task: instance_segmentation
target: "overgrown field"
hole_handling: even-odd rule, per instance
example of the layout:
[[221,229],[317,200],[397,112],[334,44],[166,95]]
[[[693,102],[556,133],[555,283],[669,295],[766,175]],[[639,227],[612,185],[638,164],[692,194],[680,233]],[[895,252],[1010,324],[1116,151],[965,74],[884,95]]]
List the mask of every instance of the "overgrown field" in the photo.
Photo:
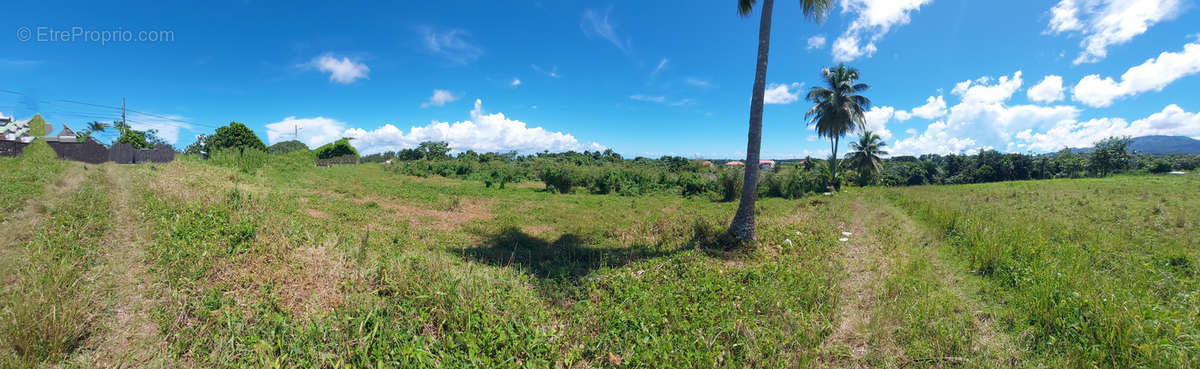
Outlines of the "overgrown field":
[[[187,156],[166,165],[96,166],[50,161],[63,169],[43,178],[29,172],[5,173],[30,183],[22,196],[33,200],[4,206],[27,210],[37,225],[28,236],[0,243],[5,259],[0,307],[0,365],[7,367],[183,366],[188,367],[765,367],[1194,367],[1200,364],[1196,273],[1200,178],[1147,176],[902,188],[856,188],[835,195],[759,201],[759,247],[729,250],[724,228],[736,204],[663,192],[631,196],[547,192],[542,183],[510,183],[502,189],[479,181],[410,176],[373,164],[312,169],[309,157],[296,153],[255,159],[219,158],[205,161]],[[149,329],[128,334],[118,328],[143,321]],[[18,166],[29,157],[0,163]]]

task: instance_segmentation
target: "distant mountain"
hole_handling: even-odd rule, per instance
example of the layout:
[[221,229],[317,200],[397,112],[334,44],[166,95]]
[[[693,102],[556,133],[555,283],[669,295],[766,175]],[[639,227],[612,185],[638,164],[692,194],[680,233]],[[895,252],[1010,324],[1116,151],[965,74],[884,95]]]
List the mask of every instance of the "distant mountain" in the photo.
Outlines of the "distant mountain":
[[[1147,154],[1200,154],[1200,140],[1195,139],[1183,136],[1171,136],[1156,135],[1152,136],[1144,136],[1131,139],[1130,151]],[[1071,151],[1078,153],[1090,152],[1093,148],[1075,148]]]

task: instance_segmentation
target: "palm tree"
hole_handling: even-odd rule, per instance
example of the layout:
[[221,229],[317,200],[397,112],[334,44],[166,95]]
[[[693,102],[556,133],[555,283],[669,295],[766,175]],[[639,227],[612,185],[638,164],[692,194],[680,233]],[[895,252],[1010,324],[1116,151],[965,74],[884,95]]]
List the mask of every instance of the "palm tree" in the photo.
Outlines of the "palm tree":
[[804,115],[810,125],[815,125],[819,137],[829,138],[831,143],[831,177],[832,185],[835,189],[840,189],[840,184],[837,178],[837,145],[841,137],[865,125],[863,112],[870,107],[870,100],[858,93],[871,88],[867,84],[856,83],[859,78],[859,71],[841,64],[836,67],[823,69],[822,73],[826,86],[813,86],[805,97],[815,105]]
[[882,150],[886,145],[879,136],[870,131],[864,131],[858,138],[858,142],[851,142],[850,147],[855,151],[848,153],[848,160],[852,167],[855,168],[863,179],[860,184],[866,184],[866,178],[875,179],[880,177],[883,167],[883,162],[879,155],[887,155],[888,153]]
[[[730,232],[741,241],[756,240],[754,215],[757,189],[758,164],[760,157],[762,119],[770,38],[771,18],[773,7],[773,0],[762,0],[756,72],[753,85],[750,112],[747,151],[743,185],[743,189],[737,212],[731,223]],[[822,21],[833,5],[833,0],[799,0],[804,16],[818,22]],[[752,11],[757,0],[738,0],[737,9],[739,16],[748,17]]]
[[97,121],[89,122],[87,128],[83,132],[79,134],[77,138],[79,142],[83,142],[90,138],[94,133],[99,132],[103,132],[110,126],[106,123]]

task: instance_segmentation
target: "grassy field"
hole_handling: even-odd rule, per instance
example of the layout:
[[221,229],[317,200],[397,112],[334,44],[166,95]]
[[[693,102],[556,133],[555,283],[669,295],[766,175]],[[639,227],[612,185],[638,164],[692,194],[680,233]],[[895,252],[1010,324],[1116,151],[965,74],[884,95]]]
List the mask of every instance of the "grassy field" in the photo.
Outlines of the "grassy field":
[[[489,189],[479,182],[403,176],[374,164],[314,169],[304,160],[216,165],[185,157],[166,165],[92,166],[48,160],[56,171],[0,171],[23,183],[6,209],[27,214],[28,235],[0,242],[5,259],[0,307],[0,367],[638,367],[886,367],[1031,367],[1195,367],[1200,365],[1196,241],[1200,233],[1200,177],[1137,176],[926,187],[853,189],[831,196],[761,200],[758,208],[760,247],[727,251],[724,228],[736,205],[663,193],[640,196],[553,194],[532,183]],[[16,169],[35,158],[0,160]]]

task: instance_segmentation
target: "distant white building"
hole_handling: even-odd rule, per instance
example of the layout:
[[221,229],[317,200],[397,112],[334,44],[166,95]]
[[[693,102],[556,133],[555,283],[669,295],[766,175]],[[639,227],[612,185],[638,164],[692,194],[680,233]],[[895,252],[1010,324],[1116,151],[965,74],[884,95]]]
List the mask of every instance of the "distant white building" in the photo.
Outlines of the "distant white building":
[[27,143],[32,141],[33,137],[29,135],[30,130],[28,121],[19,121],[15,120],[11,117],[0,117],[0,139],[12,141],[19,141]]

